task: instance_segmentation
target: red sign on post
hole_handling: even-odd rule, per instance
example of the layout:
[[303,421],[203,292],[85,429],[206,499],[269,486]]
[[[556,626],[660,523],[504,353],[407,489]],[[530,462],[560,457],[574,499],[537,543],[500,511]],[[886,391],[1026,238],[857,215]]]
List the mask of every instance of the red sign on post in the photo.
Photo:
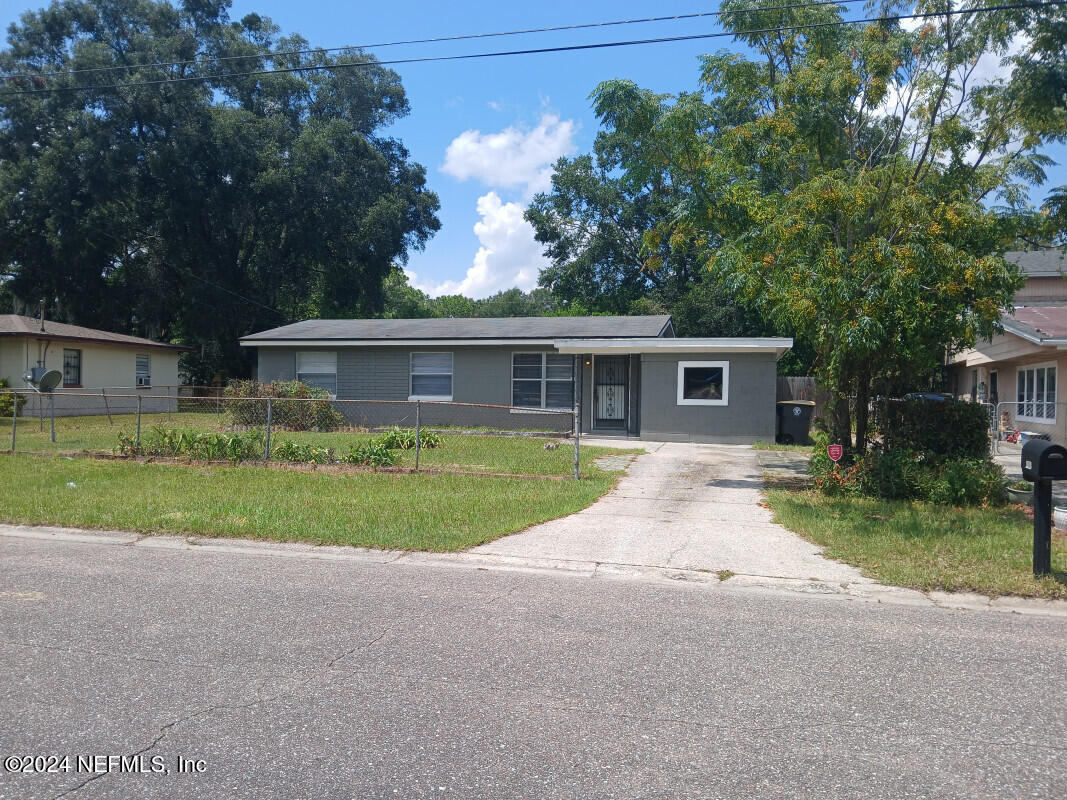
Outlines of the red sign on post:
[[827,452],[830,459],[836,463],[843,457],[843,446],[839,444],[831,444],[827,446]]

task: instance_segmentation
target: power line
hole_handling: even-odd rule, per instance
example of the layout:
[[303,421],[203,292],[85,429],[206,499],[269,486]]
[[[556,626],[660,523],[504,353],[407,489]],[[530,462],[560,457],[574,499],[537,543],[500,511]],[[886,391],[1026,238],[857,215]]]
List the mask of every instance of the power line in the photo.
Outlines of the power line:
[[252,59],[274,60],[286,57],[388,47],[404,45],[441,43],[446,42],[606,27],[716,17],[732,14],[795,10],[817,7],[853,4],[870,0],[819,0],[812,2],[748,9],[719,10],[711,12],[697,12],[684,14],[523,29],[497,32],[479,33],[352,45],[329,48],[310,48],[306,49],[168,62],[158,62],[67,70],[38,73],[17,73],[0,77],[0,79],[51,77],[152,68],[207,65]]
[[531,55],[581,51],[652,44],[692,41],[770,33],[783,33],[859,24],[896,22],[909,19],[921,19],[1015,10],[1036,10],[1067,5],[1067,0],[1047,0],[1037,3],[1021,3],[962,9],[948,9],[940,11],[810,23],[796,25],[622,41],[445,56],[434,56],[305,66],[227,73],[218,75],[177,77],[147,81],[86,86],[54,87],[0,93],[0,99],[13,96],[71,91],[91,91],[143,87],[192,82],[208,82],[231,78],[336,70],[361,67],[470,60],[525,55]]

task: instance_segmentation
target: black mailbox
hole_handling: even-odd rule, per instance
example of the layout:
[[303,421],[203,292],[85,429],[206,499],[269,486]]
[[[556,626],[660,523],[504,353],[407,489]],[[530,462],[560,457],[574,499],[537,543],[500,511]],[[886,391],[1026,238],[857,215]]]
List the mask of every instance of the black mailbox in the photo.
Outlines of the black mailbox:
[[1060,480],[1067,479],[1067,448],[1047,440],[1031,439],[1024,444],[1022,451],[1022,472],[1024,480],[1034,482],[1041,479]]

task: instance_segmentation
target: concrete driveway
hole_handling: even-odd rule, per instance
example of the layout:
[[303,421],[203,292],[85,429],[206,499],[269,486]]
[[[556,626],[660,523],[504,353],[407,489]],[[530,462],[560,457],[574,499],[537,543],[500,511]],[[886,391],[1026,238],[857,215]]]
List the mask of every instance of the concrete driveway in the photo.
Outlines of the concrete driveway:
[[824,558],[816,547],[773,522],[770,510],[761,504],[762,473],[756,452],[746,447],[665,443],[646,443],[649,452],[637,458],[615,490],[584,511],[475,548],[473,552],[500,556],[713,571],[728,570],[739,575],[872,584],[852,567]]

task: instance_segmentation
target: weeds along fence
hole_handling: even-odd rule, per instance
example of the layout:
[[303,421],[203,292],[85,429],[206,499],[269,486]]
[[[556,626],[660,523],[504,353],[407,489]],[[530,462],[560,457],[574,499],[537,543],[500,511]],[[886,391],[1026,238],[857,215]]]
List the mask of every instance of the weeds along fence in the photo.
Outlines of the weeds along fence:
[[580,451],[577,408],[547,409],[433,400],[365,400],[279,397],[227,397],[218,392],[101,391],[41,393],[0,391],[0,419],[9,426],[11,452],[50,452],[184,457],[196,460],[296,462],[318,464],[352,464],[382,468],[512,475],[579,476]]

